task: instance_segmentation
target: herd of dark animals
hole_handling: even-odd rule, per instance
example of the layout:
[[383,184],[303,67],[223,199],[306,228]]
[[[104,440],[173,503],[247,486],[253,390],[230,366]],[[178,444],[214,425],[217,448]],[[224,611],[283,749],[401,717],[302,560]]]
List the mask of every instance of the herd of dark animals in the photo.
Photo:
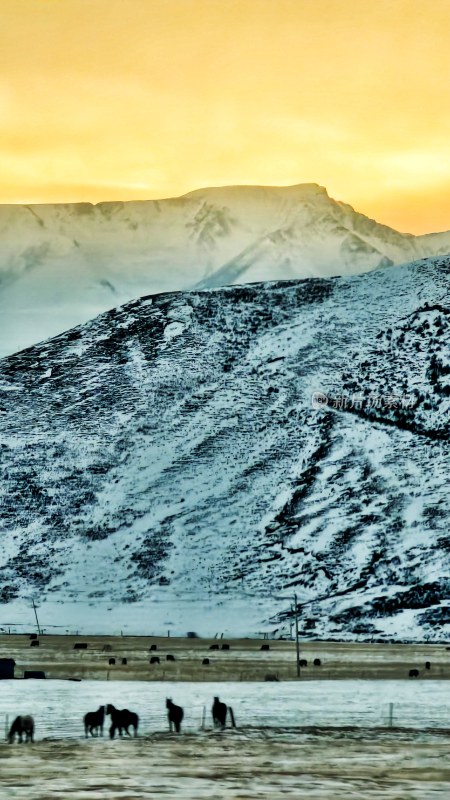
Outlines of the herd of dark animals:
[[[114,739],[116,732],[121,736],[126,735],[131,736],[130,729],[132,729],[136,738],[138,732],[139,718],[137,714],[127,709],[117,710],[113,704],[99,706],[97,711],[89,712],[83,717],[85,738],[103,736],[105,717],[109,716],[111,720],[109,731],[110,738]],[[19,743],[22,743],[24,734],[26,742],[33,742],[34,732],[34,720],[32,716],[27,715],[16,717],[11,726],[7,737],[9,743],[13,743],[17,734]],[[214,727],[224,729],[226,725],[226,719],[228,713],[232,727],[236,727],[233,709],[216,696],[211,709]],[[176,733],[180,733],[184,712],[183,708],[174,703],[167,697],[166,704],[170,733],[174,728]]]

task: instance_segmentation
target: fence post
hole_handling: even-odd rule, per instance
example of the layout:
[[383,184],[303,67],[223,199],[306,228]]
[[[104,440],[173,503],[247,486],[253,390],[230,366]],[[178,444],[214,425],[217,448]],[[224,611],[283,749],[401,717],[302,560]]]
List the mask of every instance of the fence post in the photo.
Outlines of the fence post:
[[5,740],[7,739],[9,730],[9,717],[7,713],[5,716]]
[[202,709],[202,715],[201,726],[201,730],[205,730],[206,716],[206,706],[204,705]]
[[391,702],[389,704],[389,714],[388,721],[389,727],[393,728],[393,714],[394,704],[395,703]]

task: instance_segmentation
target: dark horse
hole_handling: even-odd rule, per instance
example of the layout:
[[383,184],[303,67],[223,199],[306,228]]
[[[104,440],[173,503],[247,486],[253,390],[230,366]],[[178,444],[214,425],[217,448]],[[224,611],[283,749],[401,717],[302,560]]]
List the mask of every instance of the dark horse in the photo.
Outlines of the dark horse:
[[226,722],[227,713],[228,711],[231,721],[232,727],[236,727],[234,718],[233,709],[229,706],[219,700],[219,697],[215,696],[212,708],[212,715],[213,719],[214,727],[218,727],[225,728]]
[[110,738],[113,739],[117,729],[119,731],[119,735],[122,736],[124,731],[127,735],[131,736],[129,729],[130,725],[134,730],[134,735],[136,738],[138,728],[139,718],[137,714],[127,709],[117,710],[113,705],[108,704],[106,708],[106,714],[111,716]]
[[102,704],[97,711],[93,712],[89,712],[84,716],[84,720],[85,736],[87,738],[89,733],[92,736],[99,736],[99,732],[102,737],[103,735],[103,730],[105,714],[105,708]]
[[166,699],[166,707],[168,710],[169,729],[171,733],[173,724],[176,732],[180,734],[181,724],[184,714],[183,708],[173,703],[171,699]]
[[8,740],[11,745],[14,741],[16,733],[18,736],[19,743],[22,743],[22,737],[25,733],[25,742],[33,742],[34,728],[34,721],[33,717],[29,715],[17,716],[11,726],[8,735]]

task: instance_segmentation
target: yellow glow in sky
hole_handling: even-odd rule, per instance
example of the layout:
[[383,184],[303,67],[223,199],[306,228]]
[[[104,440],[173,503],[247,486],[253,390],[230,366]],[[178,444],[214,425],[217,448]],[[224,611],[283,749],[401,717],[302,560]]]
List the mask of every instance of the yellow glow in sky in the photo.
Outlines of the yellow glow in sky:
[[326,186],[330,195],[393,227],[417,233],[450,229],[450,47],[450,0],[1,0],[0,55],[0,202],[53,202],[172,197],[203,186],[234,184],[288,185],[312,181]]

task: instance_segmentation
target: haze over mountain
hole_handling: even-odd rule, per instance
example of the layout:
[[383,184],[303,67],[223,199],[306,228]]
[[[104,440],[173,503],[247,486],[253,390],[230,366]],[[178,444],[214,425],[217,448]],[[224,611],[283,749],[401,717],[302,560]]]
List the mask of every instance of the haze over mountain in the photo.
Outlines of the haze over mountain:
[[[31,622],[26,598],[34,595],[41,604],[41,623],[94,631],[183,632],[247,634],[264,629],[287,633],[293,592],[299,595],[302,635],[339,638],[444,639],[450,635],[450,498],[447,485],[450,468],[450,258],[437,258],[352,276],[259,284],[213,290],[163,294],[135,300],[57,338],[3,360],[0,366],[0,506],[2,510],[2,546],[0,561],[1,620]],[[174,204],[183,216],[189,199]],[[102,215],[101,209],[90,209],[87,215]]]
[[198,190],[179,198],[156,201],[118,203],[37,205],[0,205],[0,356],[10,354],[86,321],[106,310],[145,294],[164,291],[214,287],[255,281],[352,274],[450,251],[450,232],[417,237],[397,232],[356,212],[349,206],[330,198],[325,189],[314,183],[287,187],[238,186]]

